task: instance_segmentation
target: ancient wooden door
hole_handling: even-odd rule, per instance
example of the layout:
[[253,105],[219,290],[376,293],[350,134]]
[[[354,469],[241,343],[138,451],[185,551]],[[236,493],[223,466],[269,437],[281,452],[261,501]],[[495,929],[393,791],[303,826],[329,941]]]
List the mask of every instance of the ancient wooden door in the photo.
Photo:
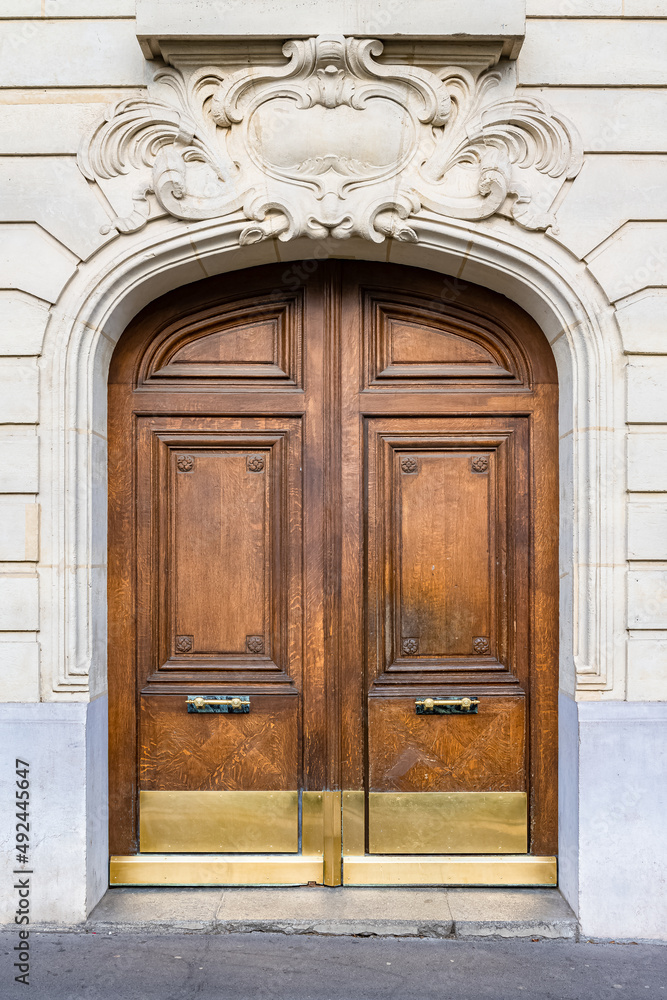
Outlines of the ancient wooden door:
[[473,285],[412,268],[353,262],[311,260],[219,276],[171,293],[144,310],[125,333],[113,357],[109,382],[109,640],[112,882],[157,884],[255,884],[321,882],[328,884],[552,884],[555,880],[557,628],[557,383],[552,354],[536,324],[510,301]]

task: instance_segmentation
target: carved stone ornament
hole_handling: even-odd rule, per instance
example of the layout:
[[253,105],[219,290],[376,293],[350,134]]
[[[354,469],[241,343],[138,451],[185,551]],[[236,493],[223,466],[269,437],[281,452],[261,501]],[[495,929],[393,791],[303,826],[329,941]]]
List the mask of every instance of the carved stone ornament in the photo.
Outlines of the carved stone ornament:
[[[101,183],[113,204],[123,197],[129,180],[135,206],[105,229],[128,233],[144,227],[150,214],[153,195],[162,210],[183,221],[221,218],[241,210],[249,222],[239,238],[246,244],[274,237],[284,241],[305,235],[314,238],[359,236],[380,243],[388,236],[413,242],[418,237],[407,221],[423,208],[456,219],[482,220],[500,211],[530,230],[555,226],[549,210],[564,181],[577,175],[582,163],[581,145],[575,128],[540,99],[515,96],[514,68],[506,61],[479,75],[459,66],[437,70],[379,61],[384,46],[379,40],[325,35],[288,42],[283,46],[284,64],[227,69],[211,66],[158,69],[145,97],[124,99],[107,110],[106,117],[83,142],[78,161],[85,178]],[[114,177],[121,186],[112,199],[108,193]]]

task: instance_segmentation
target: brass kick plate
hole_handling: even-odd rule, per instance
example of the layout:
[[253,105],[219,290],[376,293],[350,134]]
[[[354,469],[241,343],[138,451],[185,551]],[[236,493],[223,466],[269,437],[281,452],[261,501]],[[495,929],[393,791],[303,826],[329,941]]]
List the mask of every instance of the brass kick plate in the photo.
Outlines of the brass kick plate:
[[142,853],[186,852],[191,853],[297,853],[299,848],[299,792],[293,791],[140,791],[140,849]]
[[527,851],[527,797],[525,792],[430,792],[374,793],[369,793],[369,849],[371,854],[519,854]]

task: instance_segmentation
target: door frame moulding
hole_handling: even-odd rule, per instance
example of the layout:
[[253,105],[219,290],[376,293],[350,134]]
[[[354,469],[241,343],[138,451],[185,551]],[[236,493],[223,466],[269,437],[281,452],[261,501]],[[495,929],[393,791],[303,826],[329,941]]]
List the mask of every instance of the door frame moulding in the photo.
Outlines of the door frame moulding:
[[499,217],[477,224],[454,222],[423,211],[414,221],[418,243],[302,239],[243,246],[238,241],[246,222],[240,214],[228,219],[187,224],[161,218],[139,232],[105,246],[78,270],[51,311],[41,363],[43,374],[40,436],[43,504],[41,577],[44,662],[52,664],[52,675],[42,677],[42,693],[47,700],[86,700],[106,691],[106,380],[113,348],[132,317],[163,292],[211,275],[284,260],[286,285],[289,281],[291,261],[340,257],[387,261],[443,273],[443,301],[454,301],[462,282],[481,284],[516,301],[538,322],[550,342],[558,366],[560,393],[560,638],[561,690],[579,697],[623,697],[625,678],[625,573],[623,543],[624,425],[623,351],[613,309],[585,265],[544,235],[522,231]]

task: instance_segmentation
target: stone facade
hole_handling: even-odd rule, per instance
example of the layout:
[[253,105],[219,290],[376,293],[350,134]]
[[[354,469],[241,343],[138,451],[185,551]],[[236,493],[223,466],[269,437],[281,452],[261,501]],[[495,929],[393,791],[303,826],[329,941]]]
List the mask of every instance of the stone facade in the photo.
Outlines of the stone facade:
[[[667,5],[661,0],[534,0],[522,2],[465,4],[447,0],[329,5],[277,3],[261,4],[104,0],[94,7],[82,0],[0,0],[0,304],[0,708],[7,789],[14,755],[30,760],[34,775],[35,868],[43,874],[35,921],[81,922],[106,889],[106,374],[113,346],[134,313],[167,289],[212,274],[271,261],[342,255],[409,263],[443,273],[443,295],[468,279],[515,299],[541,323],[558,363],[561,399],[561,531],[560,884],[587,937],[631,939],[665,937],[665,757],[667,750],[667,254]],[[309,186],[282,167],[276,80],[288,81],[311,110],[363,101],[379,110],[370,136],[332,138],[288,133],[310,164]],[[357,142],[347,157],[363,163],[362,177],[347,198],[345,185],[319,190],[317,156],[340,159],[342,142]],[[13,920],[11,884],[13,825],[7,811],[0,822],[2,920]],[[222,160],[215,129],[228,133],[232,158]],[[392,153],[389,137],[407,129],[412,139]],[[476,169],[463,177],[455,157],[468,156]],[[261,143],[247,121],[263,114]],[[249,6],[267,34],[256,41]],[[214,128],[201,109],[212,96]]]

